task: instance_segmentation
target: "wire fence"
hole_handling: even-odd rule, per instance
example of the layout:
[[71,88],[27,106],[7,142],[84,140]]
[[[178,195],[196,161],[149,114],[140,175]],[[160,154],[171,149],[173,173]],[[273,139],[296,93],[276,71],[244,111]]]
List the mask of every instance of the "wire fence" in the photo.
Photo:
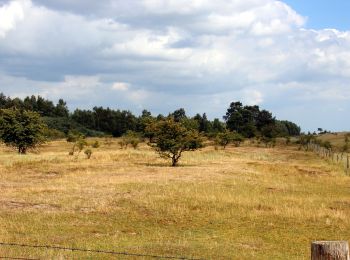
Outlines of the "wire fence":
[[2,256],[0,256],[0,259],[9,259],[14,260],[12,259],[17,260],[41,260],[38,258],[30,258],[16,257]]
[[[66,251],[79,252],[92,253],[101,254],[125,256],[134,257],[144,257],[158,259],[164,259],[187,260],[206,260],[202,258],[194,258],[175,256],[164,256],[149,254],[143,254],[124,252],[109,251],[103,250],[84,249],[80,248],[74,248],[57,246],[43,245],[30,245],[26,244],[10,243],[0,242],[0,246],[7,247],[20,247],[24,248],[41,249],[57,250]],[[21,259],[32,260],[36,260],[38,259],[26,258],[19,258],[1,257],[0,255],[0,259]]]
[[323,147],[318,144],[310,142],[307,146],[307,150],[312,151],[319,155],[321,158],[326,159],[332,162],[343,166],[345,174],[348,175],[350,174],[350,157],[348,153],[341,153],[333,151],[332,149]]

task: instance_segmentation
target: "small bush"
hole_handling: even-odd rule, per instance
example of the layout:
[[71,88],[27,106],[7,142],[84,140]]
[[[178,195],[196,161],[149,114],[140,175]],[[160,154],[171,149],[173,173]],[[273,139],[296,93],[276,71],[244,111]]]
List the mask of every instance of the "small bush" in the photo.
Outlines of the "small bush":
[[238,133],[234,132],[226,131],[222,133],[218,133],[215,139],[215,143],[216,147],[218,145],[223,147],[224,150],[228,144],[232,143],[236,146],[234,147],[239,147],[241,143],[242,142],[244,141],[244,137]]
[[99,148],[100,146],[99,140],[98,142],[97,140],[92,144],[92,148]]
[[88,160],[89,159],[90,159],[92,155],[92,150],[90,149],[86,149],[84,152]]
[[72,143],[76,142],[81,138],[85,138],[82,134],[76,131],[69,131],[67,135],[67,142],[72,142]]
[[52,140],[64,139],[66,135],[64,135],[66,134],[60,131],[55,129],[51,129],[47,128],[46,130],[45,128],[45,133],[44,133],[47,138],[47,139]]
[[76,145],[76,147],[78,148],[79,154],[84,148],[84,147],[88,145],[85,139],[83,138],[79,138],[79,140],[77,140]]
[[[70,153],[69,151],[69,155],[74,155],[77,148],[78,151],[78,155],[88,144],[86,141],[84,136],[79,136],[74,143],[72,147]],[[75,136],[74,138],[76,138]],[[72,138],[71,140],[73,140]]]
[[123,137],[122,139],[118,141],[118,145],[119,144],[121,149],[127,149],[127,145],[128,145],[126,141],[125,141]]
[[129,144],[135,149],[136,149],[141,141],[140,135],[139,134],[132,131],[127,131],[125,135],[123,135],[121,139],[118,143],[121,147],[121,149],[127,149],[127,148]]
[[332,149],[332,144],[328,141],[326,141],[322,143],[322,146],[327,149]]

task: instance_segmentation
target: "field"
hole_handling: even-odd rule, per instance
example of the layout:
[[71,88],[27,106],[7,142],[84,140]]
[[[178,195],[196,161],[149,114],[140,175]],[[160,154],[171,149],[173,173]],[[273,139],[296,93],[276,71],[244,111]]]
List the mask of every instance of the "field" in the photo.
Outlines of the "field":
[[[156,255],[211,259],[309,259],[310,242],[314,240],[348,240],[350,236],[350,178],[344,175],[342,167],[323,160],[313,154],[300,151],[295,147],[258,148],[253,146],[229,147],[225,150],[216,150],[212,147],[206,147],[199,151],[186,153],[176,168],[169,167],[169,162],[162,159],[146,145],[142,144],[138,149],[121,150],[115,141],[108,146],[101,138],[101,148],[95,149],[90,161],[81,154],[77,157],[68,155],[70,145],[64,141],[57,141],[46,144],[37,152],[22,156],[5,147],[0,147],[0,242],[36,245],[48,245]],[[0,245],[0,257],[17,257],[39,259],[111,259],[113,255],[82,252],[76,252]],[[146,257],[127,256],[119,255],[116,259],[151,259]]]
[[332,145],[335,151],[336,150],[341,151],[341,150],[345,143],[345,136],[349,134],[348,132],[342,132],[338,133],[331,133],[323,134],[318,137],[319,140],[324,141],[329,141]]

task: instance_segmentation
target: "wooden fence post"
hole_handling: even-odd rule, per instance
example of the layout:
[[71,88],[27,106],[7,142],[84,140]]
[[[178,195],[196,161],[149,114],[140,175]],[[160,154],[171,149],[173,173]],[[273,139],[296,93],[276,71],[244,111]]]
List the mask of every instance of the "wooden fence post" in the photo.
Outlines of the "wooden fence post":
[[349,172],[350,164],[349,159],[349,155],[347,155],[347,159],[346,168],[346,173],[348,176]]
[[311,248],[311,260],[349,260],[349,246],[348,241],[317,241],[312,243]]

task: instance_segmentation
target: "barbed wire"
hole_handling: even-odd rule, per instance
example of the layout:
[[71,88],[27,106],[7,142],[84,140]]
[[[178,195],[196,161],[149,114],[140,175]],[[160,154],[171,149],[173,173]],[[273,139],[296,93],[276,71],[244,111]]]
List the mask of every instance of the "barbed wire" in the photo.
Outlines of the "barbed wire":
[[113,251],[97,250],[87,249],[75,248],[63,247],[59,246],[41,245],[32,245],[24,244],[10,243],[0,242],[0,246],[19,247],[36,248],[43,249],[43,248],[47,249],[58,250],[82,252],[96,253],[100,253],[114,255],[120,255],[138,257],[145,257],[161,259],[165,259],[186,260],[206,260],[202,258],[175,257],[177,256],[163,256],[148,254],[140,254],[136,253],[120,252]]
[[41,259],[35,258],[30,258],[16,257],[1,256],[0,255],[0,259],[4,259],[19,260],[39,260]]

